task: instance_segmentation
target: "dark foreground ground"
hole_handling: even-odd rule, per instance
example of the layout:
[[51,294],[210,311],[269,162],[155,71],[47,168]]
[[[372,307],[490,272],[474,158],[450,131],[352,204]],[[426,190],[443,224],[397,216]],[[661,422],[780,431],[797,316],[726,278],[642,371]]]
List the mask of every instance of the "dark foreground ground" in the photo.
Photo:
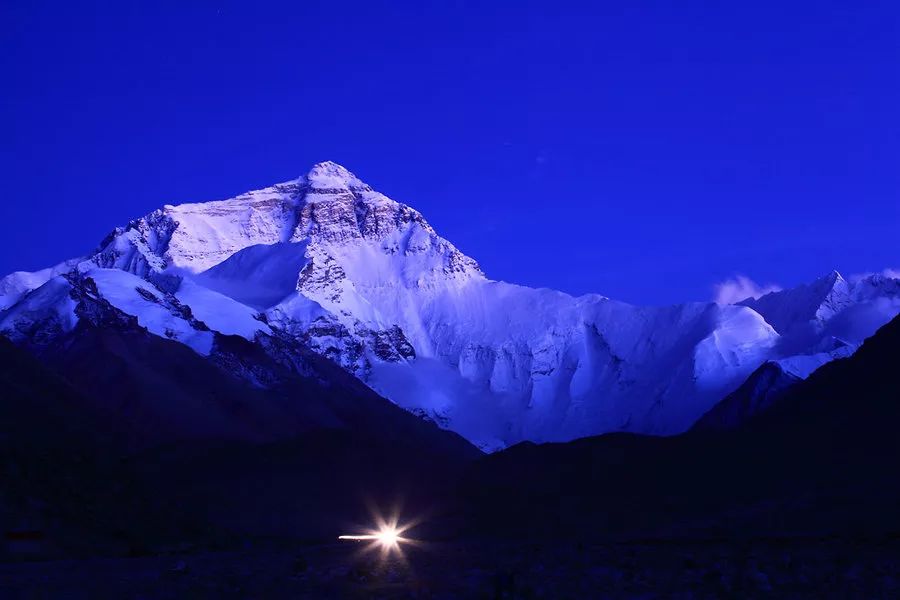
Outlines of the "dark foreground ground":
[[[900,455],[900,380],[897,376],[900,336],[900,317],[871,337],[851,358],[831,362],[795,386],[774,405],[733,430],[693,431],[666,439],[619,433],[556,444],[521,444],[484,458],[463,441],[358,390],[311,390],[311,399],[333,394],[331,407],[348,422],[344,427],[312,429],[283,440],[149,445],[134,451],[115,436],[98,435],[116,428],[82,416],[90,402],[27,355],[10,347],[0,367],[0,449],[0,528],[7,542],[0,559],[82,557],[80,561],[0,562],[0,598],[875,598],[900,598],[900,482],[895,474]],[[274,546],[272,540],[334,540],[351,523],[366,522],[367,509],[390,507],[400,516],[417,516],[415,536],[433,543],[406,548],[406,560],[361,554],[359,542]],[[117,378],[131,366],[143,374],[127,390],[158,379],[145,368],[165,348],[136,334],[113,344],[130,350],[147,345],[145,354],[110,372]],[[205,367],[180,346],[171,360],[187,380]],[[221,389],[219,370],[206,378]],[[140,410],[129,423],[144,426]],[[296,405],[270,399],[274,408]],[[179,555],[168,548],[193,549]]]
[[900,539],[869,540],[828,539],[770,540],[737,541],[661,541],[608,545],[501,545],[444,543],[405,548],[405,561],[394,555],[384,560],[378,552],[364,554],[358,542],[267,550],[95,560],[9,563],[0,565],[0,598],[17,598],[488,598],[900,598]]

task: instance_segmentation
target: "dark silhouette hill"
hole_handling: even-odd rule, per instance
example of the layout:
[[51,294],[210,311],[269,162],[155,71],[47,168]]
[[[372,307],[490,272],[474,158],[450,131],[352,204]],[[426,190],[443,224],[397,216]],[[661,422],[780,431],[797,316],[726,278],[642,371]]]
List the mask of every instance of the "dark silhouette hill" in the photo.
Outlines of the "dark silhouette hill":
[[[228,545],[246,538],[333,538],[349,520],[363,518],[368,503],[383,506],[399,498],[413,505],[427,497],[428,507],[461,468],[481,453],[462,438],[410,414],[382,398],[325,359],[311,358],[304,377],[285,367],[259,347],[239,338],[218,338],[216,357],[206,359],[180,344],[151,335],[131,325],[97,327],[84,320],[63,343],[37,350],[39,357],[0,336],[0,466],[5,484],[0,495],[0,524],[4,531],[39,530],[50,555],[76,555],[152,551],[167,544]],[[259,383],[256,387],[235,372],[253,370]]]

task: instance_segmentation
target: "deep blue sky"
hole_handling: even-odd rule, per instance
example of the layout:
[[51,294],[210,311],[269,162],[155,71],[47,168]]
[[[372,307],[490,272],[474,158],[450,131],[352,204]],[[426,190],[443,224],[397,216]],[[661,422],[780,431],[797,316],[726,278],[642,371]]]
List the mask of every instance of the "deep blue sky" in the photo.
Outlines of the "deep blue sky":
[[612,2],[608,3],[526,2],[110,2],[5,1],[0,6],[0,272],[43,267],[90,250],[111,229],[166,203],[217,199],[295,177],[319,160],[339,161],[381,191],[422,211],[439,232],[474,257],[493,278],[578,293],[596,291],[622,300],[656,304],[711,297],[710,285],[736,273],[789,286],[836,268],[848,273],[900,266],[900,10],[898,2]]

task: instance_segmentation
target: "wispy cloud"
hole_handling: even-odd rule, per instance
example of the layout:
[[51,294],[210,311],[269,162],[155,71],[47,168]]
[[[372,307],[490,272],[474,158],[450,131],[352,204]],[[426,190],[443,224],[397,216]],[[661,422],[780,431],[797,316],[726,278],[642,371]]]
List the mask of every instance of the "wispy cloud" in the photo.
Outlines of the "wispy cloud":
[[758,298],[768,293],[781,290],[780,286],[771,283],[762,285],[743,275],[737,275],[724,281],[718,283],[713,286],[714,292],[714,301],[720,304],[732,304],[751,297]]

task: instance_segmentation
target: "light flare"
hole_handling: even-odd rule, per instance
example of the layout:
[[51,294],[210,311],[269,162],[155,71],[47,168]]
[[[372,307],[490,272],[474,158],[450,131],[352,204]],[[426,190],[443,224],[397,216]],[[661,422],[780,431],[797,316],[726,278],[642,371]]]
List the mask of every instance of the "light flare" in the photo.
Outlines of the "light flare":
[[390,563],[405,569],[411,568],[406,552],[414,548],[421,548],[425,546],[424,542],[404,535],[423,523],[423,517],[417,517],[400,522],[400,506],[395,506],[390,517],[386,515],[371,503],[369,509],[372,519],[370,526],[359,528],[359,533],[339,535],[337,539],[344,541],[361,542],[355,554],[361,559],[374,553],[379,556],[379,560],[384,564]]
[[382,524],[378,530],[370,533],[354,535],[344,535],[338,536],[338,540],[365,541],[373,541],[381,545],[383,549],[390,550],[398,547],[400,543],[408,541],[401,536],[402,530],[391,524]]

